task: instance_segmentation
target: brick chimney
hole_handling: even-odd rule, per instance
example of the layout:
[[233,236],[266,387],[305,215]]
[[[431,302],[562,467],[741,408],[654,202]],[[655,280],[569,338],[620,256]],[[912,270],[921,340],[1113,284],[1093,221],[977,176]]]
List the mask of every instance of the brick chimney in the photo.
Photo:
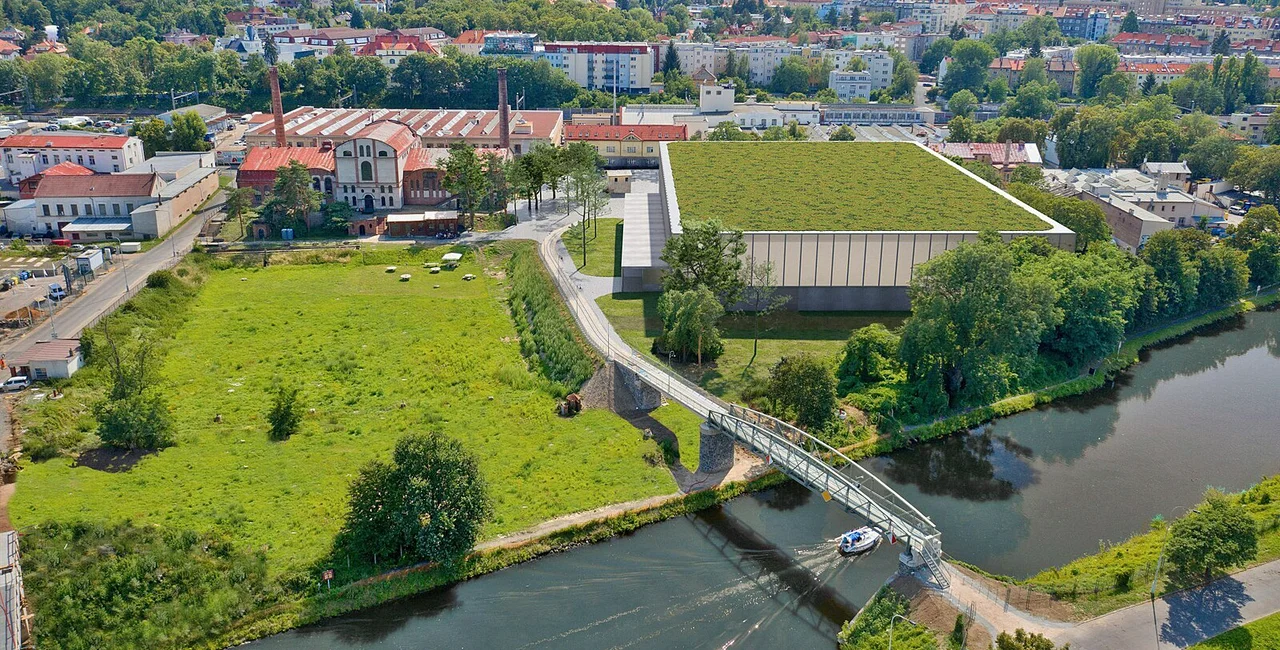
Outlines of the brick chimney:
[[269,79],[271,94],[272,110],[274,118],[274,128],[276,144],[277,148],[286,146],[285,131],[285,124],[277,67],[272,65],[269,69]]
[[510,153],[510,112],[508,103],[507,82],[507,68],[498,66],[497,71],[499,114],[500,146]]

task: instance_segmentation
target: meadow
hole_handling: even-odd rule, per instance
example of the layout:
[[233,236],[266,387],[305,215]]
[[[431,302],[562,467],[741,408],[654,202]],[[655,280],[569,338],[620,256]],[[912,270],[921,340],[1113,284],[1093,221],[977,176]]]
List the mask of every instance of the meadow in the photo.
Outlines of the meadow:
[[[383,252],[368,262],[253,266],[195,272],[191,298],[172,302],[160,373],[178,431],[177,446],[142,456],[128,471],[101,471],[66,456],[26,463],[10,508],[16,527],[27,527],[47,520],[150,524],[199,532],[217,530],[238,547],[264,551],[271,571],[304,571],[327,554],[346,510],[347,486],[363,464],[386,456],[402,433],[433,430],[461,439],[477,456],[495,502],[495,516],[484,531],[487,538],[520,530],[558,515],[676,491],[668,470],[641,458],[655,447],[627,422],[609,411],[589,410],[570,420],[554,415],[559,386],[525,361],[507,303],[506,250],[490,247],[478,255],[469,251],[459,269],[430,276],[419,262],[439,257],[444,248],[411,255]],[[94,446],[84,412],[102,392],[103,374],[90,369],[64,386],[64,400],[24,404],[17,415],[27,427],[88,437],[71,454]],[[300,433],[283,442],[270,442],[266,435],[270,392],[277,383],[299,387],[306,413]],[[385,263],[401,263],[396,273],[384,272]],[[414,274],[410,282],[397,281],[404,271]],[[138,318],[126,309],[117,318]]]
[[[781,310],[762,319],[762,329],[756,358],[752,361],[754,334],[753,318],[749,315],[729,314],[721,319],[719,327],[726,351],[717,359],[701,366],[694,363],[674,365],[683,375],[723,399],[745,403],[752,394],[759,391],[773,365],[785,355],[808,353],[835,359],[842,353],[845,343],[854,330],[875,323],[881,323],[892,329],[899,327],[908,314],[904,312],[802,312]],[[639,352],[649,353],[655,338],[661,334],[662,323],[657,311],[658,292],[618,293],[599,298],[596,302],[622,338]]]
[[1276,613],[1229,631],[1194,646],[1190,650],[1264,650],[1274,648],[1280,648],[1280,613]]
[[1047,223],[934,155],[911,143],[829,142],[690,142],[670,144],[668,149],[682,220],[696,222],[718,217],[727,228],[749,231],[916,231],[1047,230]]

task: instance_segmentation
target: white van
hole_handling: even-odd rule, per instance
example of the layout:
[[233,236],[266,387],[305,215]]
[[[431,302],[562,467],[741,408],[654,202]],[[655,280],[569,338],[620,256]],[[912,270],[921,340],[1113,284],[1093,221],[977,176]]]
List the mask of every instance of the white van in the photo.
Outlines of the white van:
[[0,391],[7,392],[15,392],[23,390],[31,385],[31,381],[26,375],[15,376],[10,378],[0,385]]

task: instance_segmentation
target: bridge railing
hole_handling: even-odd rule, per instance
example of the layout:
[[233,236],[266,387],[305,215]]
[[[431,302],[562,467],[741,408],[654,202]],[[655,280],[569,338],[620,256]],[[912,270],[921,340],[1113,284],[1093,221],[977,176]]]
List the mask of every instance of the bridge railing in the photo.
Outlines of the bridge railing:
[[[727,433],[754,450],[768,455],[775,466],[812,489],[823,492],[849,509],[899,536],[906,537],[911,547],[922,551],[927,547],[936,547],[939,533],[931,521],[880,480],[835,449],[799,429],[766,415],[731,404],[727,414],[711,413],[709,419]],[[860,471],[856,476],[847,476],[822,457],[828,455]],[[810,450],[801,446],[811,442]]]

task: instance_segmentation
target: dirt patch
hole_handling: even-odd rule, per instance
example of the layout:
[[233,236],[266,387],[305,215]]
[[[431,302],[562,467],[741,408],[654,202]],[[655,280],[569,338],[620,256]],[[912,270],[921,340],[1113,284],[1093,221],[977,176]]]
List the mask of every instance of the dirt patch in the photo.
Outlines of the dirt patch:
[[103,447],[82,452],[75,461],[75,465],[106,472],[119,473],[128,471],[141,460],[147,456],[154,454],[159,450],[149,449],[119,450]]
[[[947,647],[949,637],[953,630],[957,616],[962,613],[948,600],[940,594],[923,586],[916,578],[909,576],[899,576],[890,583],[889,587],[910,600],[910,615],[913,620],[935,632],[939,641],[939,647]],[[984,625],[967,615],[965,646],[966,650],[987,650],[994,642],[989,632]]]
[[998,598],[1010,607],[1044,619],[1062,622],[1076,622],[1085,619],[1069,602],[1058,600],[1047,594],[987,577],[962,566],[951,563],[950,567],[965,574],[969,579],[977,583],[984,589]]

